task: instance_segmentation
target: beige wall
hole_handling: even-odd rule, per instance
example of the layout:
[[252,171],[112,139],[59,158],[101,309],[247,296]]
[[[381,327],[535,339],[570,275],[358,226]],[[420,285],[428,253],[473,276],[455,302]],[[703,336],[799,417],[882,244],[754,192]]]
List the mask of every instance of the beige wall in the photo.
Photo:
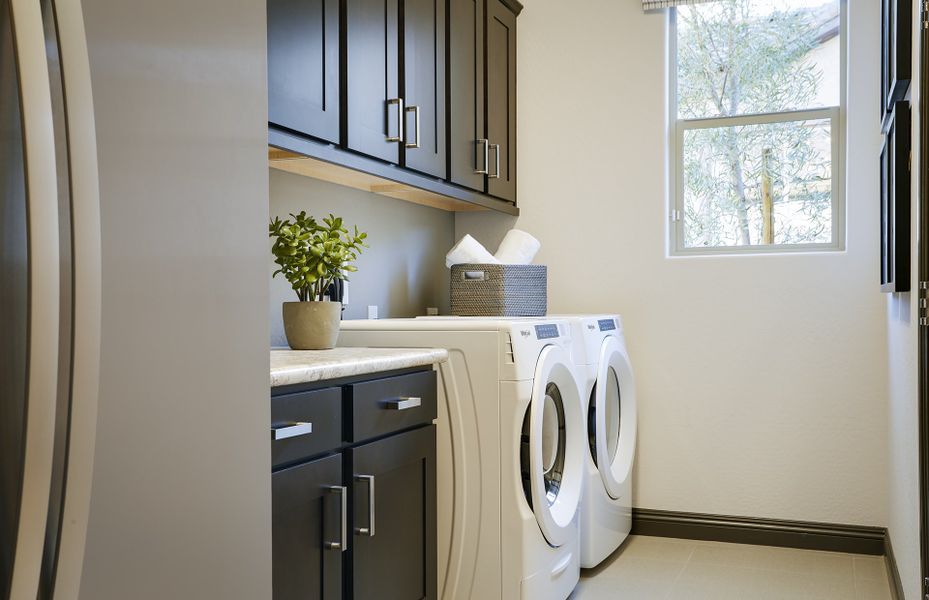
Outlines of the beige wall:
[[[889,425],[888,429],[889,451],[888,486],[889,494],[889,528],[896,559],[907,598],[915,599],[920,597],[918,454],[918,391],[916,294],[907,293],[886,297],[886,310],[888,331],[889,403]],[[912,237],[913,243],[911,280],[917,282],[916,230],[919,186],[918,177],[912,178]],[[918,142],[919,115],[916,109],[919,105],[918,85],[914,84],[910,89],[913,112],[913,165],[920,165]],[[914,43],[913,73],[919,73],[919,43]],[[914,19],[914,40],[919,40],[920,34],[918,19]],[[919,2],[914,0],[914,15],[919,15]]]
[[878,290],[878,157],[879,7],[873,0],[850,0],[850,60],[848,114],[848,251],[839,253],[668,259],[666,249],[668,201],[667,18],[664,13],[643,14],[639,2],[607,0],[525,0],[518,38],[519,190],[522,215],[518,220],[496,215],[458,214],[455,234],[471,233],[492,248],[514,222],[543,240],[540,262],[550,266],[550,309],[561,312],[621,311],[637,376],[640,423],[634,499],[637,507],[872,525],[887,524],[887,326],[885,300]]
[[[345,318],[366,318],[368,305],[379,305],[379,318],[414,316],[424,314],[426,307],[437,307],[444,311],[448,308],[448,272],[444,263],[445,254],[453,244],[454,217],[451,213],[284,172],[270,169],[270,215],[283,217],[303,210],[320,218],[330,213],[343,217],[348,225],[357,225],[369,234],[367,241],[371,248],[364,250],[357,263],[358,272],[351,275],[349,306],[345,312]],[[286,346],[281,315],[281,303],[296,299],[287,281],[279,277],[270,281],[271,299],[270,308],[271,346]],[[269,251],[269,278],[275,267]]]

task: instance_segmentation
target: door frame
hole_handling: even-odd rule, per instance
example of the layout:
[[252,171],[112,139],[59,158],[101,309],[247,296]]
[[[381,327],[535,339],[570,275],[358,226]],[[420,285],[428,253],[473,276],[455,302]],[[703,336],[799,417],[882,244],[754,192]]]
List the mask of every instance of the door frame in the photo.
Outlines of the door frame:
[[[921,305],[927,296],[929,277],[929,171],[926,160],[929,155],[929,121],[926,117],[926,104],[929,99],[929,30],[920,25],[919,107],[919,162],[914,166],[918,169],[919,184],[917,222],[918,275],[917,296],[918,380],[918,428],[920,523],[920,550],[921,580],[919,588],[923,595],[929,593],[929,326],[924,317],[926,310]],[[923,22],[928,17],[924,11],[920,11],[919,22]]]

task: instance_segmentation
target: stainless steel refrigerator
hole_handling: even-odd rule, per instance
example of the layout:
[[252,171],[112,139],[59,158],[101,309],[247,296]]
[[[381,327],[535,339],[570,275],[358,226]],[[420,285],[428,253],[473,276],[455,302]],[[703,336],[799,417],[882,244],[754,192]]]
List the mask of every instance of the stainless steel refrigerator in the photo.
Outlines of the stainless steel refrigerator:
[[268,210],[264,1],[231,0],[0,0],[0,599],[270,598],[270,488],[266,226]]

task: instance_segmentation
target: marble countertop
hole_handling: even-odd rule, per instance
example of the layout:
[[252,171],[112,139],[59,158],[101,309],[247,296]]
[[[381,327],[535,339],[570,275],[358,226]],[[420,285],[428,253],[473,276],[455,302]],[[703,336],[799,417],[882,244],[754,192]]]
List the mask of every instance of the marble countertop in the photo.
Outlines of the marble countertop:
[[272,349],[270,353],[270,387],[275,387],[296,384],[330,380],[340,378],[429,365],[444,362],[448,359],[448,352],[444,349],[376,348],[357,348],[346,347],[329,350],[311,351],[296,351],[288,349]]

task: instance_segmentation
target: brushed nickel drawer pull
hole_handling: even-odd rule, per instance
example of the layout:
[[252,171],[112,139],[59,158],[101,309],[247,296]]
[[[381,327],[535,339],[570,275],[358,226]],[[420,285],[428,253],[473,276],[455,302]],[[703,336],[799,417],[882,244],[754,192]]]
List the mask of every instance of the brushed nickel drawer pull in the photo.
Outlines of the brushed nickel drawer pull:
[[328,486],[329,492],[339,495],[340,499],[340,540],[337,542],[324,542],[325,549],[338,550],[345,552],[348,548],[347,523],[347,486]]
[[271,429],[272,440],[276,441],[310,434],[313,432],[313,424],[309,422],[299,422]]
[[[414,116],[414,133],[415,137],[413,143],[406,143],[404,147],[412,149],[420,148],[420,135],[421,131],[420,116],[420,106],[410,106],[405,109],[406,113],[412,112]],[[404,123],[404,129],[405,127],[405,121]]]
[[365,482],[368,486],[368,527],[359,527],[355,529],[357,534],[369,537],[375,537],[375,476],[371,475],[355,475],[354,479],[358,482]]
[[383,404],[384,408],[388,410],[405,410],[422,406],[422,398],[418,397],[402,397],[396,399],[385,401]]
[[403,98],[392,98],[387,100],[387,106],[389,112],[390,106],[395,105],[397,108],[398,131],[396,136],[390,135],[389,113],[388,112],[387,132],[386,141],[392,143],[404,143],[404,113]]
[[493,179],[500,178],[500,144],[490,144],[489,148],[494,151],[495,155],[495,163],[496,171],[492,174],[488,174],[488,179]]
[[476,143],[483,146],[483,159],[484,157],[483,165],[483,169],[479,169],[475,168],[474,171],[475,174],[482,174],[487,175],[489,172],[489,140],[484,138],[476,140]]

